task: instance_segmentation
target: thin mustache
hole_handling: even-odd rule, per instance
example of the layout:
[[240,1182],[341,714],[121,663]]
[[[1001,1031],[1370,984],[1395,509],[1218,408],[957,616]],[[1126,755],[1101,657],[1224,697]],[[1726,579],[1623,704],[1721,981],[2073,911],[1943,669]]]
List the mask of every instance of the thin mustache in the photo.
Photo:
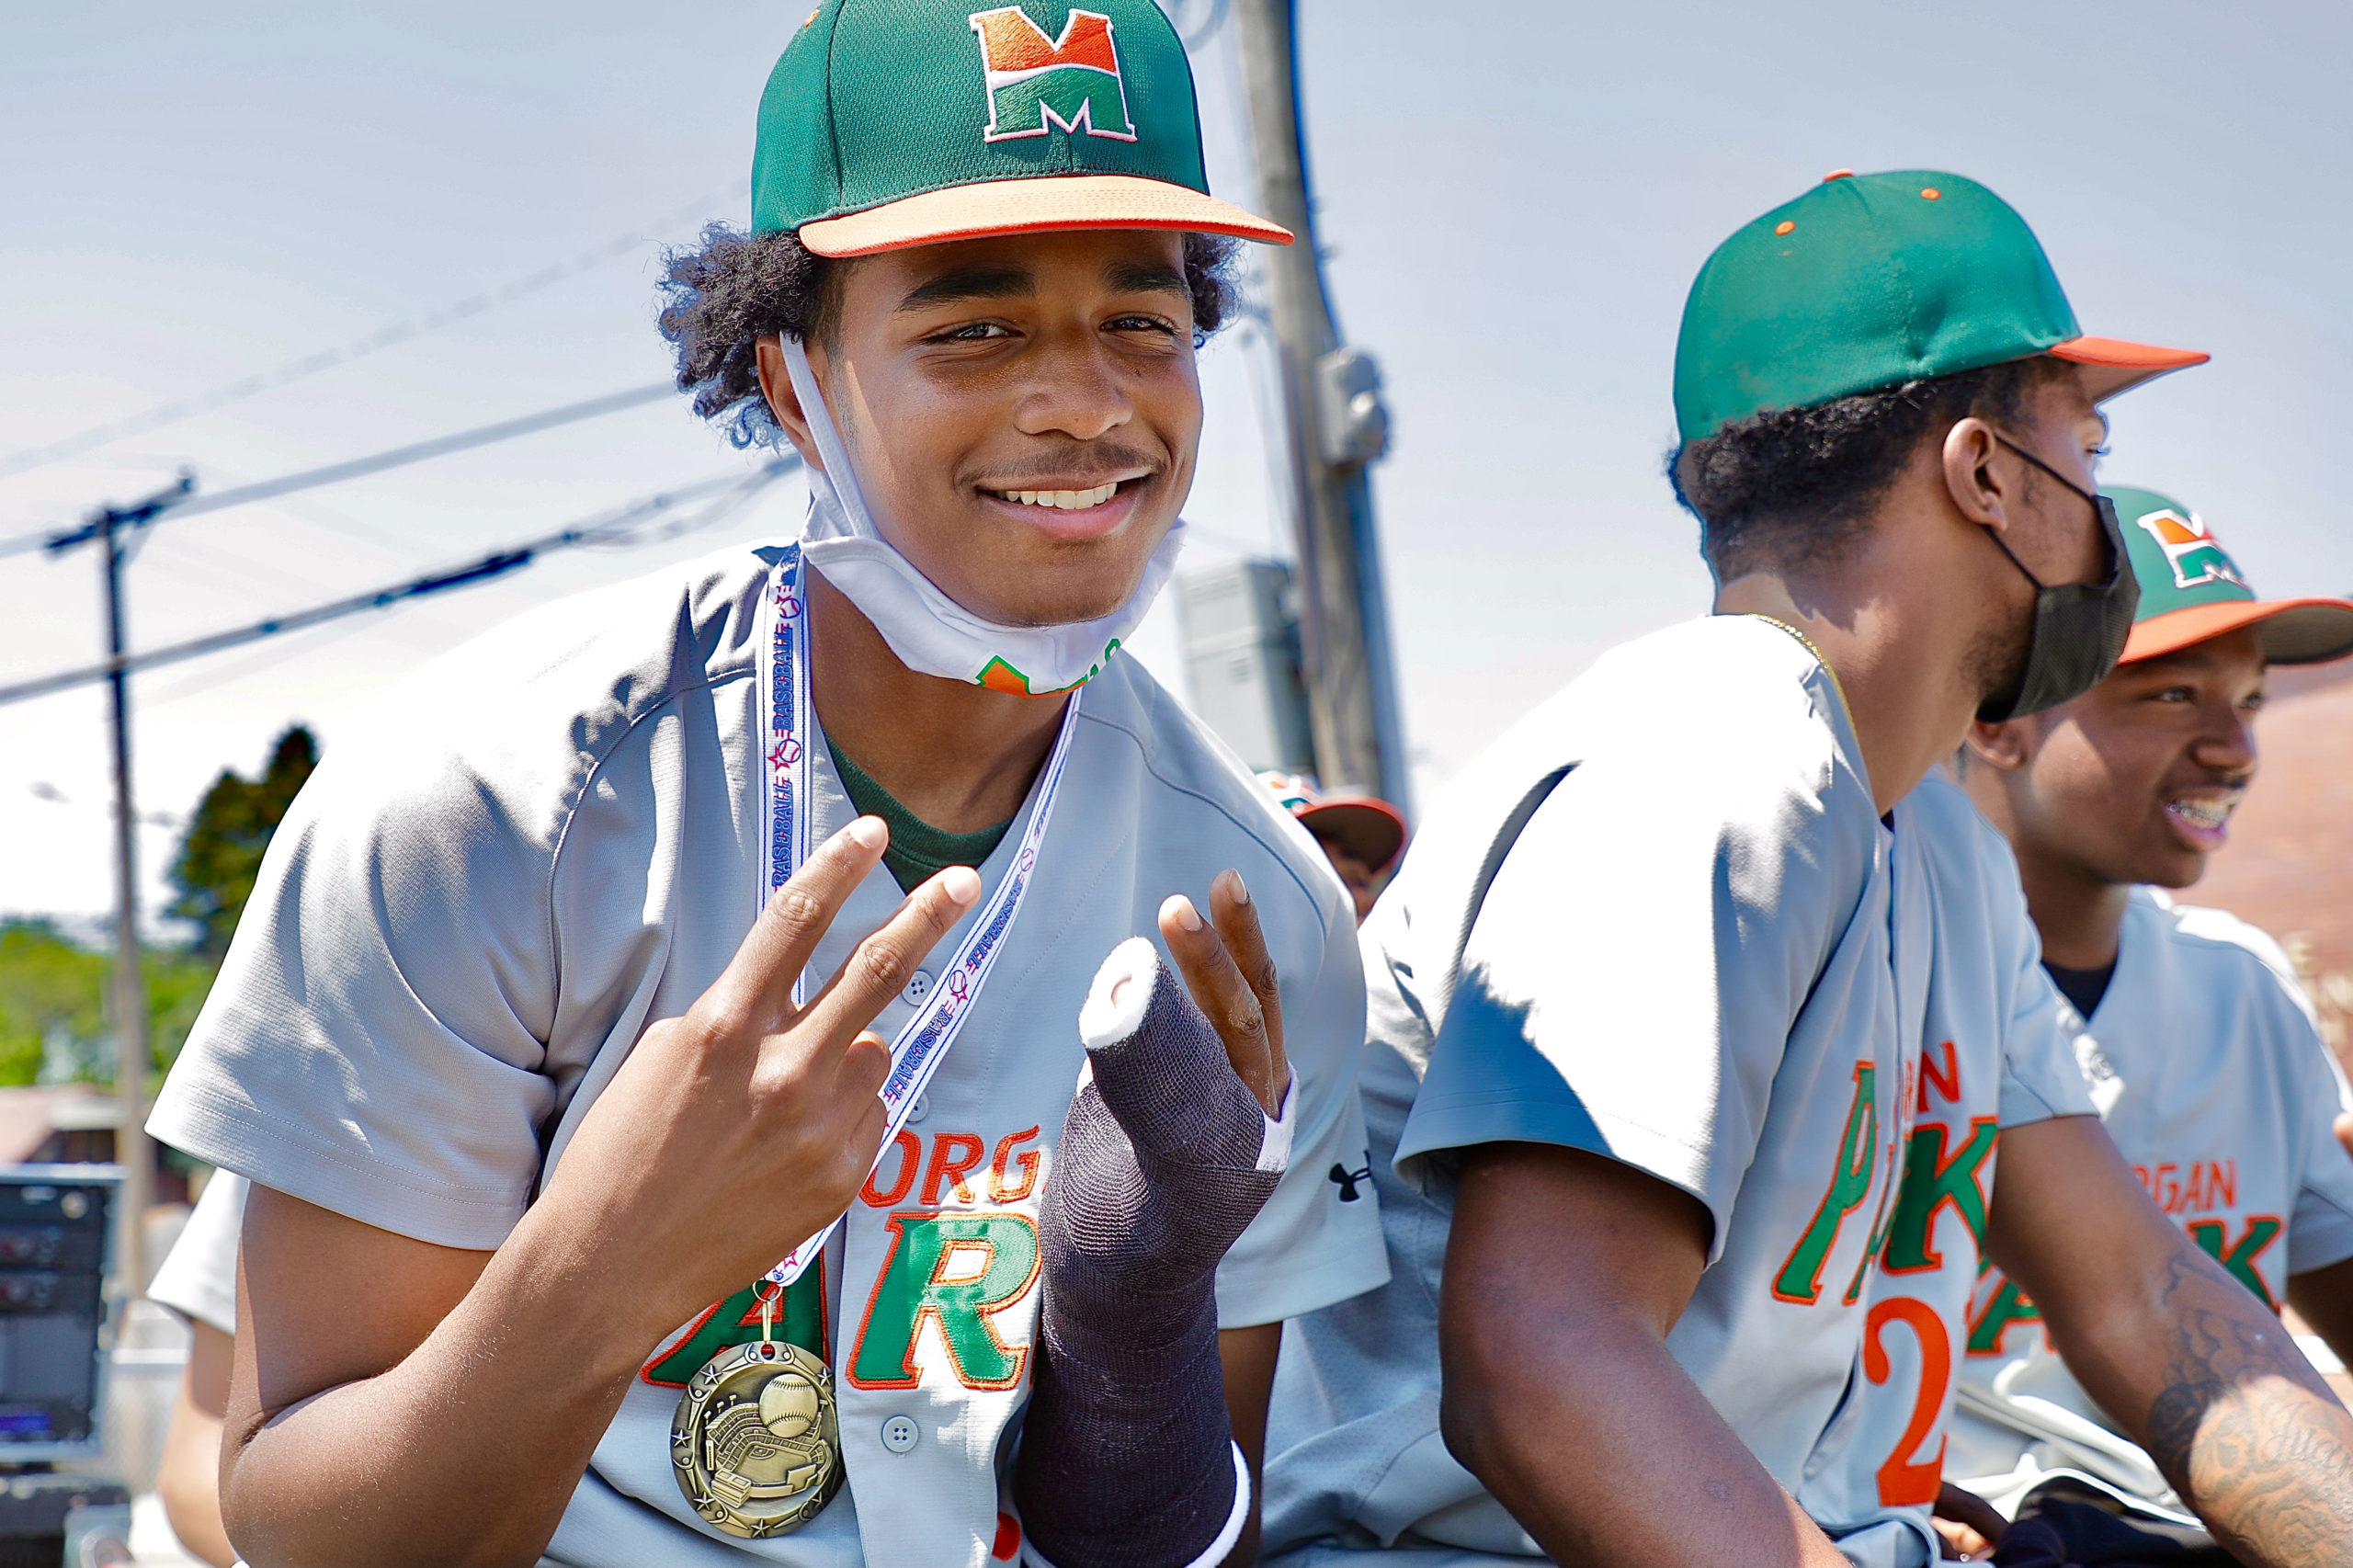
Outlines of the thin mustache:
[[[1150,476],[1165,471],[1165,461],[1139,449],[1114,446],[1091,446],[1061,460],[1049,458],[1035,459],[1010,467],[988,470],[986,489],[1016,488],[1025,479],[1040,479],[1056,482],[1103,482],[1118,474],[1130,474],[1141,468]],[[1091,483],[1080,483],[1077,487],[1091,487]]]
[[2252,775],[2216,778],[2212,778],[2200,781],[2196,781],[2180,788],[2221,790],[2235,796],[2245,793],[2251,781]]

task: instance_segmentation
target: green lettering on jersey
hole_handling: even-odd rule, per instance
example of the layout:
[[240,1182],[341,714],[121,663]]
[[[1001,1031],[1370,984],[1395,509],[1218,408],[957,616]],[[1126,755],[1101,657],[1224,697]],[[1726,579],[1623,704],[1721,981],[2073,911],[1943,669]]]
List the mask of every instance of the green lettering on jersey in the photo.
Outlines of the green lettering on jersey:
[[[1879,1259],[1894,1216],[1898,1182],[1892,1180],[1881,1194],[1877,1214],[1842,1298],[1843,1304],[1852,1305],[1859,1300],[1863,1285],[1872,1264]],[[1896,1162],[1896,1147],[1892,1142],[1888,1149],[1892,1169]]]
[[885,1221],[892,1233],[891,1252],[876,1281],[850,1361],[848,1381],[863,1389],[915,1387],[920,1378],[914,1363],[915,1339],[926,1317],[937,1323],[961,1383],[971,1389],[1004,1389],[1017,1384],[1029,1352],[1006,1345],[990,1320],[1025,1297],[1039,1276],[1040,1254],[1034,1223],[1019,1212],[897,1212]]
[[1854,1069],[1856,1090],[1845,1127],[1836,1168],[1823,1200],[1776,1278],[1772,1291],[1776,1299],[1812,1305],[1820,1298],[1822,1274],[1843,1221],[1869,1195],[1875,1169],[1877,1137],[1874,1064],[1859,1061]]
[[1917,1128],[1912,1133],[1908,1144],[1900,1196],[1881,1261],[1888,1272],[1898,1274],[1928,1271],[1943,1267],[1943,1254],[1931,1244],[1938,1217],[1948,1205],[1962,1218],[1975,1244],[1982,1247],[1987,1226],[1987,1199],[1980,1176],[1997,1145],[1998,1121],[1994,1118],[1972,1119],[1968,1140],[1948,1157],[1946,1153],[1947,1129],[1939,1124]]
[[2004,1278],[1978,1316],[1971,1323],[1966,1346],[1967,1353],[1973,1356],[1996,1356],[2004,1354],[2003,1336],[2009,1327],[2018,1323],[2040,1323],[2040,1312],[2014,1280]]
[[[673,1350],[649,1363],[641,1374],[645,1381],[662,1386],[684,1387],[701,1368],[724,1349],[761,1337],[760,1287],[756,1284],[733,1294],[706,1312]],[[808,1349],[824,1360],[829,1356],[823,1331],[823,1286],[820,1269],[812,1269],[786,1288],[771,1328],[773,1337]]]
[[2227,1221],[2205,1220],[2189,1221],[2186,1227],[2194,1241],[2276,1313],[2280,1309],[2255,1265],[2256,1258],[2279,1235],[2283,1224],[2279,1218],[2266,1215],[2249,1216],[2245,1232],[2235,1245],[2227,1244]]

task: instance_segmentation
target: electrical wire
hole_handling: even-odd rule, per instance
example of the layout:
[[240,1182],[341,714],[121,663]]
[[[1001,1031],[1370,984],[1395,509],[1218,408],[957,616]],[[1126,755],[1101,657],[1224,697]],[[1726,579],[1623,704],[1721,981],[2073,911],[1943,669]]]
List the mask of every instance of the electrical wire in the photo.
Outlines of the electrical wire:
[[[663,381],[352,460],[185,500],[174,500],[138,524],[143,528],[155,521],[175,520],[284,495],[510,439],[651,403],[676,393],[675,383]],[[44,549],[54,553],[96,539],[101,525],[94,520],[76,527],[24,534],[0,540],[0,559]]]
[[722,192],[712,193],[642,226],[505,284],[388,324],[369,333],[265,371],[33,448],[0,456],[0,476],[13,475],[66,459],[281,388],[532,295],[628,254],[682,223],[704,217],[749,191],[749,180],[742,180]]
[[632,545],[676,536],[681,527],[635,533],[631,527],[668,511],[685,502],[723,491],[722,500],[692,526],[705,526],[744,504],[764,487],[801,465],[797,452],[773,457],[750,475],[728,474],[643,498],[554,532],[496,550],[475,561],[391,585],[242,627],[0,687],[0,707],[107,679],[118,670],[126,674],[184,661],[313,626],[364,610],[383,608],[440,592],[492,580],[533,563],[537,559],[571,548]]

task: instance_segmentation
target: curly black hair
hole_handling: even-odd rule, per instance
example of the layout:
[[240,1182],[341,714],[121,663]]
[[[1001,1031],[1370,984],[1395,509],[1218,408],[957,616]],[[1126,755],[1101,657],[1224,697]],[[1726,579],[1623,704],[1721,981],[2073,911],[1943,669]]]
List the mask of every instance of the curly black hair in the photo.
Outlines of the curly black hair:
[[[815,256],[790,231],[751,236],[713,222],[702,232],[699,247],[669,252],[659,287],[665,300],[657,324],[676,353],[677,386],[691,394],[694,412],[719,424],[736,447],[777,444],[782,433],[759,389],[756,364],[757,341],[781,334],[829,343],[835,329],[843,264]],[[1231,267],[1238,246],[1223,237],[1190,232],[1184,236],[1183,265],[1192,302],[1194,341],[1197,348],[1224,324],[1239,304]]]
[[1701,522],[1701,552],[1720,583],[1768,565],[1797,566],[1824,561],[1850,540],[1926,437],[1939,439],[1960,419],[1974,415],[1998,425],[2012,425],[2036,387],[2072,371],[2071,366],[2047,356],[2036,356],[1936,378],[1913,381],[1805,407],[1770,410],[1728,425],[1711,437],[1679,445],[1665,455],[1665,472],[1678,502]]

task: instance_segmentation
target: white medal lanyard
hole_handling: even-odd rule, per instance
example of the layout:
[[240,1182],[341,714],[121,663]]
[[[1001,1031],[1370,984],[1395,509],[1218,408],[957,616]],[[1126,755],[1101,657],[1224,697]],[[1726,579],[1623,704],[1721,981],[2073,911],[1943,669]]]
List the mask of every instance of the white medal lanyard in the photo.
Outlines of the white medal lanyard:
[[[955,952],[952,962],[892,1044],[892,1067],[881,1094],[887,1118],[878,1167],[966,1021],[1022,904],[1051,817],[1076,721],[1081,693],[1074,689],[1015,857],[993,896]],[[762,650],[768,722],[764,903],[809,858],[813,812],[807,740],[813,726],[809,678],[810,646],[801,584],[801,551],[790,546],[770,576],[769,635]],[[797,1247],[764,1278],[767,1284],[789,1285],[807,1269],[842,1221],[839,1216]],[[794,982],[795,1005],[805,1002],[809,979],[805,972]]]

